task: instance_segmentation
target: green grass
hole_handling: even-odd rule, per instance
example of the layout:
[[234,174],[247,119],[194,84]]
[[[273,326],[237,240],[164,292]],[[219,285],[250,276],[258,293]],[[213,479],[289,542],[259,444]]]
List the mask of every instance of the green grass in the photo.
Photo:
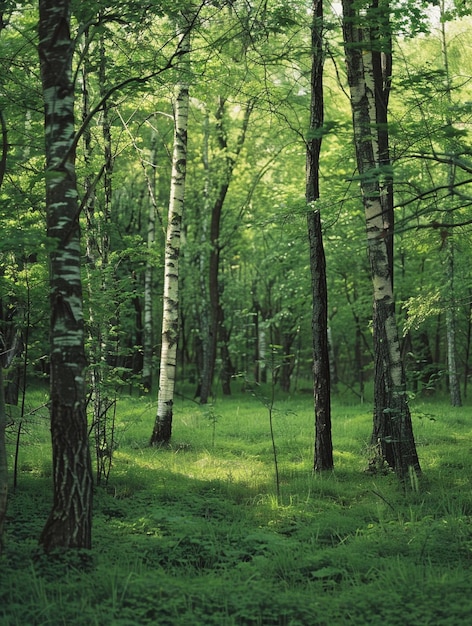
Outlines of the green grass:
[[[76,553],[45,558],[37,550],[37,539],[50,509],[51,487],[50,451],[47,417],[36,412],[21,438],[17,491],[10,497],[5,550],[0,560],[0,626],[92,625],[225,626],[411,625],[452,626],[468,623],[472,614],[472,495],[470,471],[471,433],[470,407],[450,408],[445,401],[412,402],[413,420],[424,476],[414,489],[403,489],[393,474],[371,476],[365,472],[371,423],[370,407],[335,400],[333,408],[334,472],[313,476],[313,408],[309,394],[277,399],[273,413],[282,493],[277,497],[267,409],[262,398],[241,392],[204,408],[183,399],[175,402],[173,446],[160,450],[148,448],[156,407],[148,398],[121,398],[117,413],[117,445],[109,483],[96,489],[94,505],[94,546],[91,555]],[[10,453],[14,455],[14,436],[11,432]],[[32,393],[31,406],[42,401]]]

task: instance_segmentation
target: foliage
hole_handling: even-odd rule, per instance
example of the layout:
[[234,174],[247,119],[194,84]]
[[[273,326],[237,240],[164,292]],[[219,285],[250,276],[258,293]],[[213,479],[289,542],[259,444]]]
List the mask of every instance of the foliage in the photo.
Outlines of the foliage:
[[[256,318],[272,343],[286,346],[289,364],[277,383],[289,388],[310,377],[311,355],[305,337],[310,331],[309,279],[304,200],[305,141],[309,139],[310,18],[303,3],[281,0],[273,4],[245,2],[201,3],[192,27],[191,100],[187,194],[182,245],[180,375],[191,381],[198,369],[202,300],[202,272],[210,251],[208,211],[229,160],[235,157],[244,108],[249,101],[254,105],[246,135],[224,202],[218,246],[220,257],[219,284],[228,352],[236,374],[251,374],[256,348]],[[108,267],[97,258],[95,267],[84,272],[85,311],[115,339],[107,386],[139,379],[143,351],[141,319],[146,263],[154,267],[153,306],[159,312],[173,130],[171,97],[178,75],[175,65],[179,57],[174,28],[176,7],[170,2],[150,2],[144,10],[133,3],[98,2],[91,6],[74,2],[74,32],[77,36],[76,73],[77,121],[87,116],[84,88],[92,115],[77,144],[77,182],[84,206],[93,195],[94,219],[82,212],[83,239],[109,239]],[[467,3],[449,3],[456,13],[446,13],[454,124],[444,123],[450,116],[437,22],[428,4],[399,0],[391,3],[394,40],[394,82],[390,100],[392,153],[397,203],[396,245],[397,249],[396,291],[413,344],[424,330],[431,345],[436,341],[435,296],[442,267],[438,251],[444,240],[444,228],[430,226],[453,214],[464,245],[456,248],[458,326],[460,337],[468,333],[469,164],[470,90],[467,49],[470,26]],[[0,253],[0,287],[18,311],[17,324],[24,327],[28,299],[35,306],[30,326],[29,369],[46,374],[47,317],[46,264],[48,245],[44,235],[43,134],[35,35],[37,11],[33,3],[6,3],[0,53],[5,70],[0,81],[0,106],[8,132],[7,166],[0,198],[0,214],[4,233]],[[355,388],[360,396],[373,371],[369,323],[371,312],[364,230],[359,207],[349,113],[337,15],[326,11],[325,109],[321,171],[323,228],[326,251],[333,350],[340,388]],[[219,145],[216,112],[219,95],[226,100],[225,129],[228,139],[227,154]],[[456,190],[452,195],[446,183],[450,141],[456,144]],[[110,127],[112,169],[109,182],[104,181],[105,116]],[[147,247],[147,217],[152,201],[156,207],[157,238],[153,247]],[[436,369],[445,371],[444,320],[440,320]],[[157,371],[161,314],[155,314],[155,366]],[[458,361],[465,377],[467,354],[465,348]],[[89,353],[93,360],[94,333],[90,333]],[[111,184],[111,207],[107,207],[107,185]],[[447,288],[443,288],[439,307],[446,303]],[[202,153],[208,142],[208,164]]]
[[121,397],[118,405],[116,458],[108,485],[97,489],[95,500],[95,542],[90,555],[67,553],[45,560],[36,552],[36,541],[48,509],[49,478],[47,421],[41,422],[25,437],[18,488],[10,497],[5,550],[0,567],[0,619],[5,626],[20,624],[114,625],[139,624],[254,626],[325,625],[336,623],[409,625],[431,623],[447,626],[466,622],[472,608],[468,591],[472,580],[472,509],[467,442],[470,437],[469,407],[451,409],[446,402],[415,401],[412,410],[426,482],[406,496],[394,477],[362,473],[367,460],[362,454],[370,432],[370,414],[349,395],[333,406],[336,471],[321,476],[312,474],[312,410],[310,397],[276,395],[274,424],[278,445],[282,499],[277,503],[273,482],[273,463],[266,409],[250,393],[238,392],[232,400],[216,401],[214,410],[219,414],[217,435],[213,446],[212,425],[193,402],[182,400],[177,403],[174,446],[156,451],[146,446],[156,407],[143,398]]

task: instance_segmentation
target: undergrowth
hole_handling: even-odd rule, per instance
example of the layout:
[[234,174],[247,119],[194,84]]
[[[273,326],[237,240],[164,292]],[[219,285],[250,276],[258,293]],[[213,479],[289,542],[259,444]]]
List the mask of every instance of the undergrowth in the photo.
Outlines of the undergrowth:
[[10,496],[5,550],[0,560],[0,625],[5,626],[88,625],[229,626],[417,625],[452,626],[468,622],[472,613],[470,590],[472,579],[472,495],[469,467],[471,425],[467,408],[452,408],[438,402],[412,403],[412,414],[424,476],[415,489],[403,489],[392,473],[366,474],[371,417],[366,407],[333,402],[334,472],[313,475],[313,417],[310,397],[277,398],[273,408],[273,429],[277,446],[280,496],[276,493],[272,451],[267,410],[249,394],[240,394],[205,408],[184,400],[176,403],[173,446],[161,450],[147,447],[156,407],[146,398],[122,398],[117,410],[116,447],[109,483],[96,488],[94,499],[94,546],[91,552],[56,553],[47,558],[38,551],[37,540],[50,508],[51,478],[47,419],[37,420],[24,432],[19,457],[18,489]]

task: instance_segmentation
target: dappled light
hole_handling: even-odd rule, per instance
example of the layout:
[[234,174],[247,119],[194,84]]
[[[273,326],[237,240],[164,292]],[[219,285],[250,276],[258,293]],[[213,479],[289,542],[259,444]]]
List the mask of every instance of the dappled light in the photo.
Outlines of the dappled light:
[[472,616],[472,505],[470,392],[472,339],[472,110],[471,3],[456,0],[274,0],[137,1],[5,0],[0,7],[0,626],[463,626]]

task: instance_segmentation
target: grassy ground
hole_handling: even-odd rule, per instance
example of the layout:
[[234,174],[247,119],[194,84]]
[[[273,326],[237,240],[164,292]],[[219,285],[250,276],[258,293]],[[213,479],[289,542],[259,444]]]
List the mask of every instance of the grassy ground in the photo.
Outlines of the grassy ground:
[[[37,553],[37,539],[50,507],[51,481],[47,419],[36,412],[22,437],[17,490],[10,498],[5,551],[0,560],[0,626],[58,625],[73,626],[155,624],[161,626],[263,626],[380,625],[387,626],[458,625],[469,623],[472,612],[472,498],[470,464],[472,422],[468,406],[457,410],[435,400],[412,402],[413,420],[424,477],[405,492],[393,475],[366,475],[367,447],[371,424],[370,408],[336,400],[332,411],[336,469],[330,474],[312,475],[313,410],[310,395],[277,400],[273,415],[280,475],[280,498],[277,498],[268,413],[264,398],[241,393],[205,408],[184,400],[176,402],[173,446],[162,451],[147,447],[156,408],[148,399],[122,398],[117,411],[117,447],[109,483],[96,489],[93,555],[77,554],[46,559]],[[31,406],[41,404],[41,397],[31,397]]]

